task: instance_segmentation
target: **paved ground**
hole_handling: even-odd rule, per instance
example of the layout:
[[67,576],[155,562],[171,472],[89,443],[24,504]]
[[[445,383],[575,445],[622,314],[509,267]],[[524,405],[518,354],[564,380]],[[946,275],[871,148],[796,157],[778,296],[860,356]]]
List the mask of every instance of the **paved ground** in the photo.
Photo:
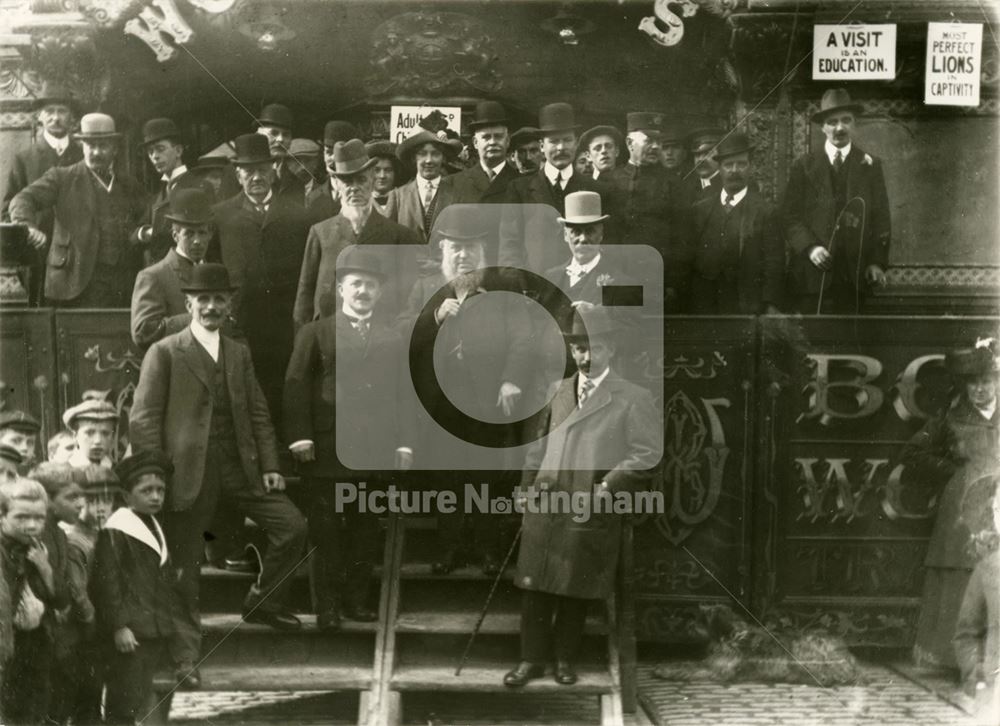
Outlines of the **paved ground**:
[[[823,689],[804,685],[747,683],[733,684],[669,682],[653,677],[654,662],[640,665],[640,693],[651,722],[665,726],[931,726],[968,726],[971,722],[958,707],[884,664],[864,663],[863,674],[866,685]],[[272,693],[178,693],[173,705],[171,723],[180,726],[248,725],[312,726],[354,723],[357,711],[357,695],[341,693]],[[573,726],[598,723],[597,699],[561,696],[531,701],[511,695],[437,696],[430,694],[414,695],[405,698],[404,719],[407,724],[498,726],[537,723]]]

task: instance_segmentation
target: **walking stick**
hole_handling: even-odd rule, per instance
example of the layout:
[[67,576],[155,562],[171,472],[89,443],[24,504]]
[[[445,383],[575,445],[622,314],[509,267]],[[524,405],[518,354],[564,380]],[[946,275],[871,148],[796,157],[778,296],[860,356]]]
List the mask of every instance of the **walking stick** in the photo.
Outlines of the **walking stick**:
[[486,600],[479,614],[478,619],[466,645],[455,671],[455,676],[459,676],[471,650],[473,644],[482,626],[493,598],[496,590],[522,533],[523,525],[520,526],[507,552],[496,576],[494,579]]
[[[852,204],[856,201],[860,203],[860,224],[861,232],[859,238],[860,247],[863,247],[864,241],[864,232],[866,212],[865,200],[857,196],[848,200],[836,219],[834,227],[832,231],[827,249],[831,256],[831,265],[836,237],[841,227]],[[827,270],[822,271],[820,288],[815,315],[821,314],[822,303],[825,289],[825,282],[827,274]],[[859,248],[858,258],[859,262],[863,259],[863,249]],[[855,278],[855,288],[858,289],[858,280]],[[856,305],[855,313],[857,313],[857,303]]]

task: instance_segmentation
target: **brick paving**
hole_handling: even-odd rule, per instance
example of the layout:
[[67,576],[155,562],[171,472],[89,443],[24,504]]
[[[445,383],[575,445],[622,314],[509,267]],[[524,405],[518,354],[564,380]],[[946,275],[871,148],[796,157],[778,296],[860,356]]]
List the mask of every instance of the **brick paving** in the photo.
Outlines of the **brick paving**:
[[[957,707],[884,665],[869,663],[863,664],[863,685],[828,688],[789,684],[682,682],[665,681],[652,676],[656,663],[642,662],[639,669],[640,696],[652,723],[670,726],[970,726],[971,720]],[[357,694],[339,693],[181,693],[176,694],[170,720],[177,726],[272,726],[313,726],[356,723]],[[525,699],[505,694],[449,694],[445,700],[434,694],[409,694],[404,700],[404,721],[408,724],[432,724],[436,726],[514,726],[527,723],[566,726],[598,723],[597,699],[572,695]]]

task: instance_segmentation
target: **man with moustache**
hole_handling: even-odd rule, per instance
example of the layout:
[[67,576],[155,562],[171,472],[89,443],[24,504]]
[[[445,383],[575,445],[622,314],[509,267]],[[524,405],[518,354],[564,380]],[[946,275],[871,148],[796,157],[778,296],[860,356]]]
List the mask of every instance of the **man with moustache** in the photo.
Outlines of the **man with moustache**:
[[[34,106],[42,133],[29,148],[16,153],[7,178],[3,201],[3,216],[7,218],[10,203],[16,194],[43,175],[46,171],[54,166],[64,167],[77,163],[83,158],[81,146],[72,139],[71,132],[75,127],[79,111],[77,103],[67,91],[47,84],[36,99]],[[28,285],[29,303],[34,306],[41,305],[44,281],[45,257],[37,248],[30,259],[30,276]],[[46,236],[51,238],[54,220],[50,211],[39,217],[38,227]]]
[[[412,181],[391,191],[387,205],[389,219],[417,232],[423,241],[427,241],[436,219],[443,209],[454,202],[452,185],[443,183],[446,158],[454,157],[462,148],[461,142],[448,140],[425,129],[401,142],[397,150],[398,159],[406,166],[415,166],[417,175]],[[428,256],[436,256],[434,250],[429,249]]]
[[[872,287],[884,285],[891,238],[890,210],[881,160],[863,150],[853,143],[856,116],[862,112],[862,105],[852,102],[846,89],[832,89],[823,94],[819,110],[811,120],[821,125],[826,140],[822,149],[803,155],[792,164],[782,206],[785,236],[791,253],[790,282],[796,310],[804,314],[859,314],[863,300]],[[837,221],[849,201],[856,198],[864,201],[864,223],[853,214]]]
[[177,189],[197,189],[211,195],[213,190],[205,181],[189,171],[183,160],[184,146],[179,129],[170,118],[155,118],[146,122],[143,127],[143,147],[147,156],[161,180],[160,189],[150,201],[145,223],[134,232],[136,241],[146,246],[146,264],[151,264],[162,259],[173,244],[170,221],[165,216],[169,206],[171,192]]
[[587,153],[593,166],[592,175],[595,180],[602,178],[602,175],[608,174],[616,168],[621,150],[625,147],[622,134],[617,128],[607,125],[600,125],[590,129],[581,136],[579,147]]
[[689,139],[690,149],[693,160],[693,170],[687,174],[686,193],[692,203],[700,197],[715,197],[721,192],[721,182],[718,163],[715,158],[715,148],[725,134],[721,130],[713,128],[702,128],[691,132]]
[[783,292],[785,257],[778,215],[773,205],[750,183],[752,169],[750,159],[751,146],[745,134],[732,133],[716,149],[723,189],[718,197],[698,199],[693,208],[694,243],[691,288],[691,313],[707,315],[752,315],[777,313]]
[[132,297],[131,312],[131,328],[133,341],[142,351],[154,342],[187,326],[190,322],[185,296],[181,289],[189,280],[194,267],[204,262],[215,229],[210,196],[200,189],[177,188],[170,193],[170,206],[163,219],[169,224],[174,245],[162,260],[142,270],[137,277]]
[[396,155],[396,145],[388,141],[375,141],[366,143],[365,147],[369,157],[376,160],[373,170],[373,187],[372,200],[373,208],[383,216],[388,216],[388,202],[390,192],[401,183],[403,176],[403,168]]
[[512,134],[510,140],[509,160],[521,175],[528,175],[537,172],[544,162],[544,157],[541,151],[539,129],[532,127],[522,127]]
[[400,250],[383,258],[387,278],[382,295],[382,307],[379,312],[394,318],[403,309],[416,276],[418,260],[421,256],[423,243],[416,232],[374,212],[372,204],[375,159],[369,157],[362,141],[355,139],[335,144],[329,172],[333,188],[342,202],[340,213],[310,228],[299,276],[293,316],[297,328],[314,320],[334,315],[341,305],[337,295],[336,267],[340,252],[352,245],[386,245],[401,246]]
[[323,145],[323,156],[327,177],[322,183],[314,186],[307,195],[306,200],[307,211],[313,223],[319,222],[337,215],[340,210],[341,202],[331,177],[330,172],[334,164],[333,154],[335,145],[339,142],[345,142],[360,136],[357,130],[352,124],[337,120],[331,120],[324,126]]
[[[105,114],[96,113],[83,116],[77,136],[83,147],[83,161],[69,166],[51,168],[15,196],[10,206],[11,221],[28,225],[29,242],[36,250],[47,250],[44,295],[47,304],[55,307],[94,308],[127,307],[141,255],[129,245],[129,236],[143,213],[141,192],[134,180],[116,173],[114,166],[121,134],[116,131],[114,119]],[[52,212],[55,220],[51,238],[37,226]]]
[[275,179],[272,186],[275,195],[280,198],[287,198],[303,208],[305,204],[305,183],[294,174],[288,163],[288,157],[292,139],[293,116],[289,107],[275,103],[264,106],[256,122],[256,132],[266,138],[272,155],[275,159]]

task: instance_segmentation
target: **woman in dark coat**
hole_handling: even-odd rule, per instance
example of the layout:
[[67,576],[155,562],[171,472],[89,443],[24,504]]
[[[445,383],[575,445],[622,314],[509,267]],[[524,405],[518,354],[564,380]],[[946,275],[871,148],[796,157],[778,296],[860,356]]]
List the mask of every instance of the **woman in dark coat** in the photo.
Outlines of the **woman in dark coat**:
[[946,364],[959,392],[943,416],[931,420],[907,443],[902,459],[905,466],[936,483],[947,481],[938,500],[938,510],[925,562],[926,572],[913,659],[921,666],[953,669],[957,667],[952,642],[962,597],[976,561],[969,548],[971,533],[961,514],[961,503],[968,489],[983,477],[995,475],[1000,463],[999,417],[997,411],[997,360],[991,346],[954,350],[946,356]]

